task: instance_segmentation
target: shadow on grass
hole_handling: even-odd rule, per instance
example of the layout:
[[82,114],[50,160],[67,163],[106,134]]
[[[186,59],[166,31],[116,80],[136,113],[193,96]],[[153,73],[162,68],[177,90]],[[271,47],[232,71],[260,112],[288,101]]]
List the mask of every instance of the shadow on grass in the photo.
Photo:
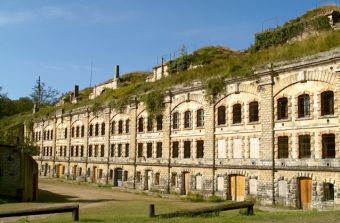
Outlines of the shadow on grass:
[[0,205],[3,204],[12,203],[19,202],[15,199],[10,197],[3,196],[0,196]]
[[82,218],[81,217],[80,222],[104,222],[104,220],[91,218]]
[[38,199],[35,201],[33,202],[38,203],[94,203],[112,201],[119,201],[121,200],[111,199],[79,199],[78,197],[61,194],[57,194],[46,190],[39,189],[38,192]]

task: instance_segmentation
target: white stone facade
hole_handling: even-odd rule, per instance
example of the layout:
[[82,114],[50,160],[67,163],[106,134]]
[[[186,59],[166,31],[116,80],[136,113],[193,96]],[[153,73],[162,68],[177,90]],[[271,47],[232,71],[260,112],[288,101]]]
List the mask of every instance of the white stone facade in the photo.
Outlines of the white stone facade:
[[143,103],[132,104],[121,114],[108,107],[95,114],[84,108],[35,122],[33,135],[41,150],[41,155],[36,158],[40,165],[40,175],[88,181],[145,190],[186,194],[190,192],[198,192],[207,196],[214,194],[227,199],[240,200],[252,198],[263,204],[277,203],[289,206],[321,209],[339,206],[340,202],[340,172],[339,126],[340,108],[340,73],[336,71],[340,66],[340,49],[298,61],[277,64],[271,69],[257,71],[255,75],[247,78],[225,80],[225,91],[220,94],[212,104],[205,99],[205,90],[203,85],[197,85],[168,92],[164,101],[165,107],[162,119],[150,121]]

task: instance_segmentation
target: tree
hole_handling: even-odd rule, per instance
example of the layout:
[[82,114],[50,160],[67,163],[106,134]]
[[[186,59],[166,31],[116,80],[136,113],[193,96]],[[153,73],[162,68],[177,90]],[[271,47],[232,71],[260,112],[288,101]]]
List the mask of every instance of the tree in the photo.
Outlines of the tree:
[[40,75],[35,85],[32,90],[33,90],[32,94],[30,96],[32,99],[33,103],[37,104],[38,106],[43,105],[52,105],[56,103],[60,94],[60,93],[58,90],[54,89],[51,87],[46,87],[45,83],[40,81]]

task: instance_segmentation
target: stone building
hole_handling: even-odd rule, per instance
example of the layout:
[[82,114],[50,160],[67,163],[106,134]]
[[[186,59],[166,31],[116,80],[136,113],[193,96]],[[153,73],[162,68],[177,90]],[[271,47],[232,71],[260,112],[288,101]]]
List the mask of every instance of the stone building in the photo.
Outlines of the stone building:
[[236,201],[252,198],[263,204],[277,203],[300,208],[328,208],[340,205],[340,152],[339,148],[340,76],[340,49],[331,51],[293,61],[274,64],[265,69],[256,71],[253,76],[234,78],[225,80],[225,89],[213,103],[206,100],[204,86],[197,82],[188,87],[179,86],[167,92],[164,102],[165,106],[164,113],[155,120],[149,119],[144,104],[136,101],[128,106],[122,114],[108,107],[94,113],[85,107],[67,112],[59,112],[55,116],[37,120],[34,125],[34,138],[41,149],[41,155],[34,158],[39,162],[40,175],[65,178],[129,188],[180,194],[201,193],[208,197],[213,194]]
[[15,198],[19,201],[31,201],[36,200],[37,195],[38,183],[38,166],[36,162],[33,158],[28,155],[24,154],[21,149],[14,146],[4,145],[0,145],[0,196]]

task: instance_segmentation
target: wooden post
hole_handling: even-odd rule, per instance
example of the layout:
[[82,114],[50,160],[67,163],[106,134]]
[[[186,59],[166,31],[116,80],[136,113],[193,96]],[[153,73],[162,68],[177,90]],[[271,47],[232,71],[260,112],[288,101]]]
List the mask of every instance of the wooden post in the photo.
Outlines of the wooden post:
[[79,221],[79,205],[73,209],[72,215],[73,221]]
[[150,204],[149,207],[149,217],[155,217],[155,205],[154,204]]

